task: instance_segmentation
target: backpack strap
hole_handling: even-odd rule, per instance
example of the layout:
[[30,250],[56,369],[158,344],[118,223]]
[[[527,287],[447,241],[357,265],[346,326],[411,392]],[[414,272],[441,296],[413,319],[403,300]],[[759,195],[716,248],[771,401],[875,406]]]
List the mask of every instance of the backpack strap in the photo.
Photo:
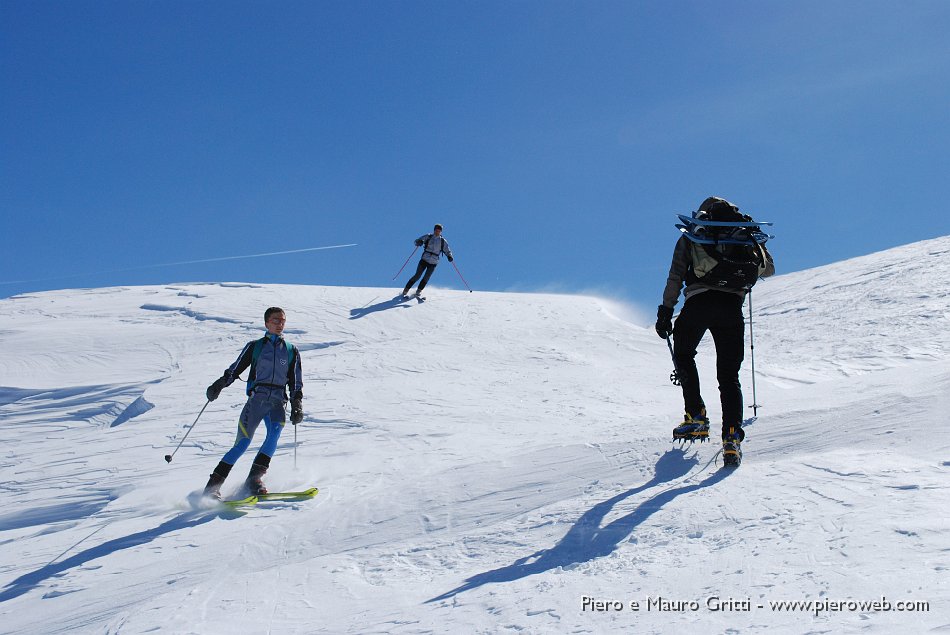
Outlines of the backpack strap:
[[256,367],[256,363],[259,358],[261,351],[266,340],[266,335],[255,342],[255,345],[253,350],[252,357],[251,367],[254,368]]
[[253,349],[251,363],[249,369],[247,383],[247,392],[250,393],[256,379],[256,365],[262,350],[264,344],[266,340],[266,335],[256,341]]

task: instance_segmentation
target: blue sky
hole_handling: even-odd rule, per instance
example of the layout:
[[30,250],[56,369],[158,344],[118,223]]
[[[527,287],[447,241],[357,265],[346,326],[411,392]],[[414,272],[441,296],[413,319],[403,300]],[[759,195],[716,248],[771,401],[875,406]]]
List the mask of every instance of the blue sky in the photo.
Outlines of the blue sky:
[[[0,297],[47,289],[200,281],[230,281],[401,287],[411,266],[395,283],[391,278],[412,251],[412,240],[440,221],[464,276],[476,291],[597,291],[653,308],[659,301],[677,232],[674,213],[688,213],[710,194],[726,197],[757,218],[775,222],[772,248],[780,274],[950,233],[945,191],[950,161],[950,2],[936,1],[657,2],[467,1],[230,2],[0,0],[0,204],[5,228]],[[358,247],[183,265],[148,266],[352,243]],[[432,285],[464,288],[446,262],[435,273]]]

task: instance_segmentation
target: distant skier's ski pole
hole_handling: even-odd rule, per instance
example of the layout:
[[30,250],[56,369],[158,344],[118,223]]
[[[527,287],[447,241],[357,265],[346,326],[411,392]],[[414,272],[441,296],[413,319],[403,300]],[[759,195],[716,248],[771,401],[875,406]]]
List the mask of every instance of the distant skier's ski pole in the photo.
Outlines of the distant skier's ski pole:
[[469,286],[467,282],[462,275],[458,268],[455,264],[453,260],[452,262],[453,266],[461,279],[470,292],[471,294],[472,290],[470,286]]
[[399,270],[393,277],[394,281],[401,273],[418,249],[417,245],[413,251]]
[[165,455],[166,462],[171,463],[174,456],[192,430],[193,430],[198,420],[203,413],[210,401],[209,399],[201,410],[193,423],[182,439],[179,443],[175,450],[170,454]]
[[671,354],[671,358],[674,366],[674,371],[670,374],[670,378],[671,382],[675,385],[681,385],[681,381],[678,369],[673,351],[673,346],[669,336],[664,339],[666,339]]
[[749,319],[751,352],[750,355],[751,360],[752,380],[753,404],[749,407],[753,407],[754,416],[757,416],[757,408],[761,406],[757,403],[756,394],[756,378],[754,358],[754,343],[753,320],[752,292],[750,288],[748,295],[749,301]]

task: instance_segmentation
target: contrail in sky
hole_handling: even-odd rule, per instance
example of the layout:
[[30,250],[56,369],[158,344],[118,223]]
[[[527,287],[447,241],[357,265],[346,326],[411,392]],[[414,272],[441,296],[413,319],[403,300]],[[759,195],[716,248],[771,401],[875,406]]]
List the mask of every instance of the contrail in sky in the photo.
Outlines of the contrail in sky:
[[144,269],[222,261],[255,258],[266,257],[289,254],[334,249],[357,246],[357,244],[342,244],[338,245],[314,247],[292,250],[245,255],[172,262],[146,265],[102,271],[74,274],[37,279],[8,281],[0,281],[0,285],[20,284],[64,279],[121,272]]

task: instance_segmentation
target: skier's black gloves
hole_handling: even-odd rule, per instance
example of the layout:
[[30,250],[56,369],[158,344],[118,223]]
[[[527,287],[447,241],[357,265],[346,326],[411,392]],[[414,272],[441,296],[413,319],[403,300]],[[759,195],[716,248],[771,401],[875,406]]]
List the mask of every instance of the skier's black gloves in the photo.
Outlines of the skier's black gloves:
[[224,377],[217,380],[208,387],[206,391],[206,396],[209,401],[213,401],[217,399],[224,387],[226,387],[227,383]]
[[414,243],[417,247],[420,246],[421,246],[425,243],[421,240],[417,239],[414,242]]
[[657,311],[657,320],[655,324],[655,329],[660,338],[666,339],[672,334],[673,328],[672,322],[673,312],[673,308],[667,307],[664,305],[659,305]]
[[453,262],[453,260],[454,260],[452,256],[449,256],[447,257],[449,262]]
[[291,421],[293,425],[297,425],[299,423],[303,420],[302,397],[297,397],[292,400],[291,405]]

